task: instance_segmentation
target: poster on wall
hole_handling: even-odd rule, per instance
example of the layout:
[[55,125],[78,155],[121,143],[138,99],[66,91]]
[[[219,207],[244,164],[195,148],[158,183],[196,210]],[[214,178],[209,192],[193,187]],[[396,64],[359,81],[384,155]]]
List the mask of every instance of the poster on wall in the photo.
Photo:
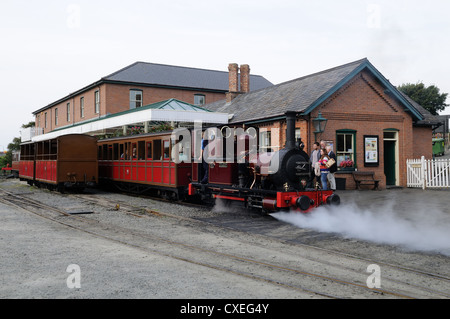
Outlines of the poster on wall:
[[371,166],[379,166],[379,141],[378,143],[379,137],[377,136],[364,136],[364,166],[370,167]]

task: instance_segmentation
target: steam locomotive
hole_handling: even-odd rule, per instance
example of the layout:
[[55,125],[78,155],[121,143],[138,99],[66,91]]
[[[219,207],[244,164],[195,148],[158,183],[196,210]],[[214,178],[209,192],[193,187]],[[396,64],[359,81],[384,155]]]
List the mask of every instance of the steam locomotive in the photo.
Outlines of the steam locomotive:
[[[238,164],[238,153],[233,163],[211,163],[208,168],[208,180],[206,184],[201,182],[202,173],[198,165],[193,165],[192,181],[189,185],[188,195],[192,196],[197,195],[206,201],[210,198],[241,202],[247,207],[268,212],[282,210],[296,210],[300,212],[308,212],[314,208],[325,204],[332,205],[340,204],[340,197],[331,190],[323,191],[318,185],[314,188],[307,188],[312,172],[308,154],[303,150],[304,146],[301,140],[295,142],[295,112],[286,112],[287,127],[285,147],[277,152],[269,155],[260,153],[252,154],[246,150],[244,155],[245,161]],[[270,156],[269,160],[263,156]],[[246,135],[245,139],[250,138]]]

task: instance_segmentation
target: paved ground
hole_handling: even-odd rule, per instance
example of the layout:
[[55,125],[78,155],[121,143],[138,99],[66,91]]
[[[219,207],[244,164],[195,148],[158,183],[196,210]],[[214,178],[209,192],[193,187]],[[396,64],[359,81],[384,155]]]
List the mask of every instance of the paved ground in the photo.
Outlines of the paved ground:
[[[22,211],[0,204],[0,298],[282,298],[309,298],[309,295],[293,295],[291,291],[266,285],[255,286],[251,281],[230,275],[225,277],[222,273],[156,254],[145,252],[98,238],[84,235],[74,229],[61,227]],[[172,204],[159,209],[172,214],[190,214],[185,217],[209,221],[218,225],[266,236],[267,248],[273,248],[270,237],[282,242],[305,244],[347,253],[351,255],[393,263],[450,276],[450,209],[448,205],[449,190],[393,189],[380,191],[338,191],[342,202],[340,207],[318,209],[314,214],[306,215],[287,213],[263,217],[240,210],[228,212],[216,206],[214,213],[184,208]],[[9,189],[52,204],[71,205],[71,197],[31,188],[22,183],[7,182]],[[158,226],[160,221],[169,223],[170,219],[148,219],[152,224],[146,228],[142,220],[125,214],[115,214],[107,210],[94,215],[101,218],[113,219],[131,229],[143,228],[153,232],[169,229]],[[187,233],[186,241],[218,234],[182,220],[172,223]],[[135,205],[151,205],[151,209],[157,210],[162,204],[139,198],[116,194],[103,193],[104,198],[113,204],[117,200],[135,201]],[[82,289],[69,288],[67,284],[70,274],[66,268],[73,264],[81,265]],[[235,249],[254,249],[246,242],[239,242],[229,247]],[[220,246],[232,238],[220,237]],[[284,249],[291,250],[288,244]]]

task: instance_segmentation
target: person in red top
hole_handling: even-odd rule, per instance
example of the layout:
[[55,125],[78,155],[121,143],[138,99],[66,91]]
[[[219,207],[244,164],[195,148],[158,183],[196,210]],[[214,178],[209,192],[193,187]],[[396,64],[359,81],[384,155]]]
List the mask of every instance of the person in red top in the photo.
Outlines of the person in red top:
[[329,172],[329,169],[326,165],[326,164],[330,158],[327,153],[326,149],[322,148],[321,148],[320,152],[321,156],[319,160],[320,166],[321,175],[322,189],[324,190],[328,190],[328,188],[327,181],[328,181],[327,177]]

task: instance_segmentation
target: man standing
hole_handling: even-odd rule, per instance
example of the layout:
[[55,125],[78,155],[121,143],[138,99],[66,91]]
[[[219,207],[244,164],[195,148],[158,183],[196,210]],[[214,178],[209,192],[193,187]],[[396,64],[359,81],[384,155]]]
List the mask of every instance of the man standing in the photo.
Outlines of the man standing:
[[328,156],[334,160],[335,162],[329,169],[329,173],[327,177],[330,184],[330,189],[334,191],[336,190],[335,173],[337,170],[337,161],[335,153],[332,150],[330,145],[327,145],[326,148]]
[[312,171],[310,180],[309,181],[308,186],[309,188],[313,188],[315,178],[317,180],[315,173],[315,166],[318,161],[320,158],[320,144],[317,142],[315,142],[312,147],[313,150],[312,151],[310,156],[311,168]]

